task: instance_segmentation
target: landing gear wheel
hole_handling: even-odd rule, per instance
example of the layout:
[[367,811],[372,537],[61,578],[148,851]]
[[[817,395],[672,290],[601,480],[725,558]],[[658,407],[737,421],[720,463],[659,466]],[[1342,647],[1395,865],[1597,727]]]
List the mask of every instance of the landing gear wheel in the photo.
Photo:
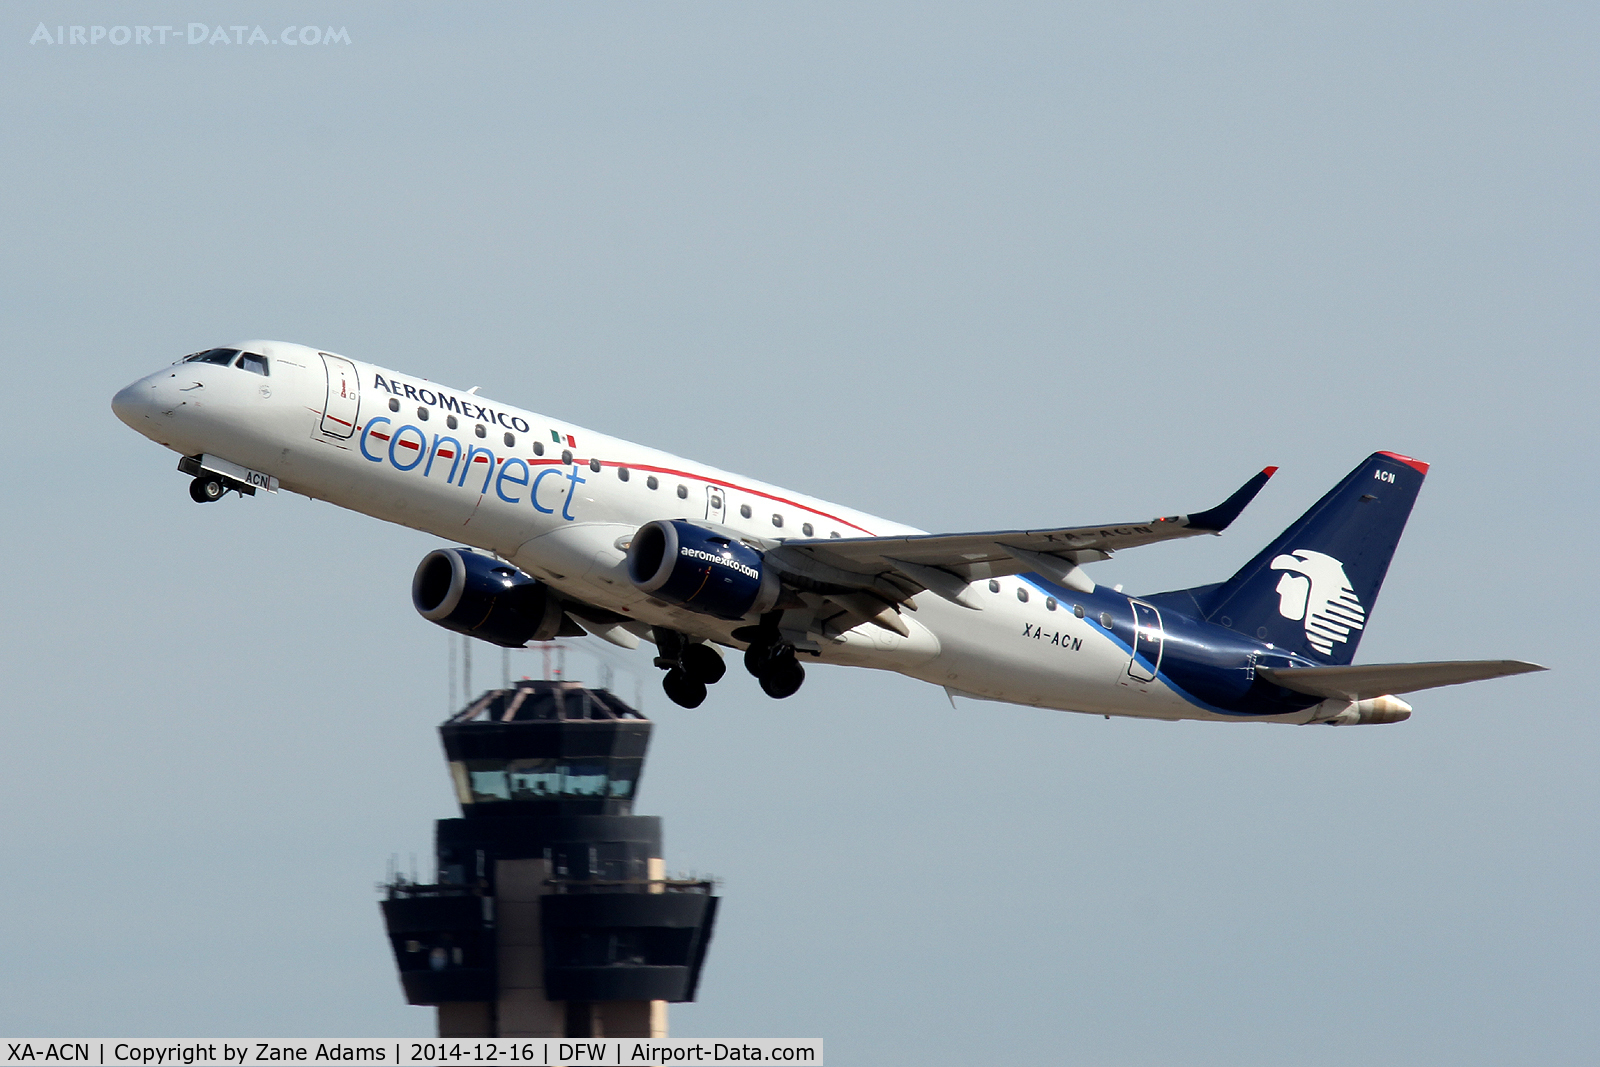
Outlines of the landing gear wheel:
[[228,491],[219,479],[205,476],[194,478],[189,488],[190,497],[197,503],[213,502],[219,499]]
[[704,644],[691,644],[683,649],[680,660],[680,668],[688,677],[706,685],[714,684],[724,676],[726,668],[723,658],[715,650]]
[[759,685],[767,695],[776,699],[786,698],[798,691],[804,681],[805,675],[803,666],[796,661],[792,653],[780,655],[769,660],[759,676]]
[[775,646],[758,642],[752,642],[747,648],[744,654],[744,663],[747,670],[751,675],[759,678],[766,665],[773,655]]
[[666,694],[674,703],[686,708],[697,707],[706,699],[707,691],[705,684],[688,676],[682,669],[676,668],[667,672],[663,680],[663,688]]

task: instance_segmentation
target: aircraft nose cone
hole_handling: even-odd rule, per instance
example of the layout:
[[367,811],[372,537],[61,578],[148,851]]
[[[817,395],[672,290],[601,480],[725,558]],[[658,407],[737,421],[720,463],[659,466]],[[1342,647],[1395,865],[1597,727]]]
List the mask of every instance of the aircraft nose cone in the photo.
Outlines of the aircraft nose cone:
[[126,424],[137,429],[140,422],[152,414],[154,409],[153,385],[146,380],[140,380],[125,387],[116,393],[112,399],[111,406],[115,415]]

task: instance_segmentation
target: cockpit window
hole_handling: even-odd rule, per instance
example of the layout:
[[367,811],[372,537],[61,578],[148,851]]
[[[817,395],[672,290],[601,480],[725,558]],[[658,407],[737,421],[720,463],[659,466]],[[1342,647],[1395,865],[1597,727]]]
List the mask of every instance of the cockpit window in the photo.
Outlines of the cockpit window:
[[242,369],[265,376],[269,375],[266,357],[244,351],[240,356],[236,366]]
[[198,362],[226,365],[232,362],[236,356],[240,355],[240,350],[217,348],[190,355],[184,358],[183,363]]

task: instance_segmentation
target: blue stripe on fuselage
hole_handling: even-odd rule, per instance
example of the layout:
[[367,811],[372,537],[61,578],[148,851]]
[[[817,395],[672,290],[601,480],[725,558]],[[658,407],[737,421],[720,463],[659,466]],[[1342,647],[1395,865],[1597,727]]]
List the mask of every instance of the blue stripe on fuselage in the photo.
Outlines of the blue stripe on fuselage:
[[[1319,699],[1290,693],[1271,686],[1272,694],[1260,692],[1251,661],[1265,657],[1289,659],[1283,652],[1227,629],[1168,609],[1160,609],[1163,634],[1162,670],[1140,654],[1136,661],[1181,699],[1202,710],[1230,717],[1256,717],[1289,713],[1316,704]],[[1064,588],[1034,573],[1023,573],[1015,577],[1064,605],[1079,604],[1085,608],[1084,622],[1113,642],[1132,662],[1136,656],[1131,640],[1135,624],[1130,601],[1139,599],[1126,594],[1097,591],[1087,594]],[[1196,683],[1216,690],[1217,697],[1235,694],[1239,706],[1227,706],[1214,699],[1209,700],[1192,690]],[[1110,612],[1114,625],[1124,623],[1130,635],[1126,638],[1100,622],[1101,612]],[[1174,678],[1173,664],[1178,666],[1176,673],[1188,676],[1188,686]]]

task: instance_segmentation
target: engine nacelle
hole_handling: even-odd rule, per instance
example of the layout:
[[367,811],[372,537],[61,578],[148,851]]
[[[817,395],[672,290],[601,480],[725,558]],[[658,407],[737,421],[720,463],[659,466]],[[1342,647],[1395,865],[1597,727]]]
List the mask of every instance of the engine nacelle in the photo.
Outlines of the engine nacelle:
[[684,520],[658,520],[643,525],[633,537],[628,550],[628,572],[637,588],[669,603],[729,621],[744,619],[771,609],[777,600],[781,583],[763,563],[762,553],[725,534]]
[[561,630],[565,612],[547,586],[507,563],[460,547],[431,551],[420,563],[413,578],[412,595],[414,606],[423,617],[452,631],[510,648],[522,647],[530,640],[549,640]]

